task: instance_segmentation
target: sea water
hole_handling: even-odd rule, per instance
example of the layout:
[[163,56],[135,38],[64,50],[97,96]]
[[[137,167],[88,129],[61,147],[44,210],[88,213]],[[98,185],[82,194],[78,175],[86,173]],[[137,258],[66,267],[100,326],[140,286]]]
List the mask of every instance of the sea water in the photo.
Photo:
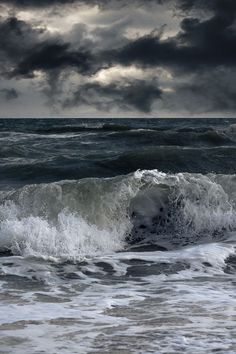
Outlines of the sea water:
[[0,353],[221,353],[236,353],[236,299],[235,290],[236,256],[235,252],[236,240],[236,120],[216,119],[163,119],[55,120],[12,120],[0,121]]

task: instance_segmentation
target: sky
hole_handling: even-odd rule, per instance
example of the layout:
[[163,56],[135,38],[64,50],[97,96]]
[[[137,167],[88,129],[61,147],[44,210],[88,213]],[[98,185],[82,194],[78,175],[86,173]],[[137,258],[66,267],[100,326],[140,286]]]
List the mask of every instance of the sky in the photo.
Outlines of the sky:
[[0,0],[0,117],[196,117],[236,117],[236,0]]

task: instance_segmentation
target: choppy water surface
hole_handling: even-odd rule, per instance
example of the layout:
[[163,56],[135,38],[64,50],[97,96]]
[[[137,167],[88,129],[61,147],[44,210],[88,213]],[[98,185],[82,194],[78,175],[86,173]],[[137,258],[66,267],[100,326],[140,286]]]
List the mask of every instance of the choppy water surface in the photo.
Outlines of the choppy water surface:
[[236,120],[215,119],[187,120],[66,120],[0,120],[0,349],[0,353],[227,353],[236,353],[236,301],[235,288],[236,256],[235,252],[236,238]]

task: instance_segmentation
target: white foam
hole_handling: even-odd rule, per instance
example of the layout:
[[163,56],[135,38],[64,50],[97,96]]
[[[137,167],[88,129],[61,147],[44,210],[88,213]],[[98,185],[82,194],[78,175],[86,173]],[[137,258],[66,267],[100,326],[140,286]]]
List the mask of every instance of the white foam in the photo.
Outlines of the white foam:
[[[199,275],[199,273],[210,274],[208,275],[223,273],[224,271],[225,262],[230,255],[235,254],[236,238],[235,238],[233,243],[229,244],[221,243],[214,243],[198,245],[182,248],[180,250],[164,252],[157,251],[155,252],[131,252],[119,253],[105,257],[103,257],[103,261],[111,264],[118,274],[125,274],[129,266],[122,261],[133,261],[131,260],[157,263],[173,264],[177,262],[182,262],[188,265],[188,268],[175,272],[172,276],[168,275],[167,278],[192,278]],[[156,282],[156,278],[166,278],[165,274],[151,276]],[[145,280],[149,277],[145,276]]]
[[56,257],[74,258],[79,259],[87,255],[103,254],[111,251],[116,251],[123,248],[123,241],[114,230],[114,234],[106,230],[100,230],[94,225],[89,224],[79,216],[62,212],[58,216],[58,222],[56,226],[52,225],[48,221],[38,217],[29,217],[20,219],[5,220],[1,223],[0,246],[8,247],[14,254],[18,254],[26,256],[31,255],[37,256],[46,255]]

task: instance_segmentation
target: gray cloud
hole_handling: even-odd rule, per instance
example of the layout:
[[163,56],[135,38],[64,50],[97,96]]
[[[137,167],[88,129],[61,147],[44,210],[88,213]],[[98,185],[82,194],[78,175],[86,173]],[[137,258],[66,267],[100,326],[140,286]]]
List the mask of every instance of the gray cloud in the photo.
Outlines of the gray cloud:
[[234,112],[236,108],[236,89],[234,83],[236,79],[236,69],[232,70],[223,68],[212,71],[210,76],[207,71],[193,76],[190,81],[176,86],[176,100],[178,100],[178,106],[182,105],[190,112],[193,110],[200,113],[215,111],[224,112]]
[[0,70],[3,74],[7,75],[12,67],[16,67],[20,61],[24,59],[34,48],[36,46],[40,43],[40,38],[44,31],[43,29],[37,30],[33,29],[31,25],[14,17],[9,18],[0,20]]
[[92,68],[93,59],[90,53],[85,51],[79,51],[75,52],[70,50],[70,46],[68,43],[52,42],[43,42],[38,46],[33,48],[32,52],[28,53],[23,60],[19,62],[16,68],[9,76],[15,76],[19,75],[32,77],[35,70],[47,72],[58,69],[63,70],[69,68],[73,68],[82,74],[89,73]]
[[[2,2],[8,5],[11,5],[16,6],[20,8],[24,7],[29,8],[40,8],[56,6],[63,6],[75,4],[84,4],[88,6],[93,6],[97,5],[101,7],[106,7],[110,8],[115,5],[120,7],[121,6],[126,6],[128,1],[124,0],[2,0]],[[145,2],[141,0],[134,0],[134,3],[138,3],[144,5],[146,1],[148,3],[159,3],[161,4],[165,1],[161,0],[145,0]]]
[[[204,111],[235,111],[235,85],[231,78],[235,77],[236,65],[236,0],[170,0],[164,1],[138,0],[131,3],[124,0],[103,1],[99,0],[40,0],[9,0],[1,2],[11,9],[15,11],[16,17],[0,18],[0,75],[9,80],[17,80],[26,79],[38,82],[38,89],[47,94],[51,100],[66,109],[79,106],[92,106],[102,111],[109,110],[116,106],[120,111],[133,110],[147,114],[151,113],[156,102],[168,109],[183,106],[189,111],[199,111],[198,106]],[[39,20],[20,20],[17,16],[18,7],[36,11],[57,5],[69,8],[74,4],[82,4],[86,6],[100,5],[101,22],[108,16],[115,19],[114,25],[110,20],[103,26],[98,20],[94,24],[74,23],[67,32],[51,31],[43,24],[43,17]],[[153,28],[146,34],[129,35],[130,29],[147,30],[147,24],[141,23],[142,16],[140,14],[140,26],[137,19],[134,20],[132,10],[137,4],[144,7],[143,13],[157,10],[154,4],[158,4],[158,12],[162,7],[163,15],[168,3],[169,8],[180,11],[179,28],[170,36],[165,33],[167,26],[163,28],[163,23],[152,23]],[[124,68],[136,66],[144,72],[142,77],[113,78],[112,82],[105,83],[91,79],[94,74],[117,65]],[[172,74],[172,81],[164,83],[165,91],[157,78],[162,68]],[[73,83],[74,89],[68,89],[72,84],[72,75],[77,77],[78,83]],[[154,78],[145,77],[147,69],[152,71]],[[167,17],[170,27],[172,29],[172,19]],[[126,15],[117,20],[117,13]],[[37,73],[41,73],[40,80]],[[181,81],[182,76],[187,79]],[[59,12],[64,10],[60,7]]]
[[10,77],[19,76],[24,76],[32,78],[35,70],[38,70],[46,72],[56,69],[74,68],[82,73],[87,73],[91,70],[94,59],[92,59],[91,55],[84,47],[82,42],[83,48],[78,48],[77,51],[73,51],[70,47],[70,43],[64,42],[62,38],[58,35],[51,36],[45,29],[35,29],[29,24],[14,17],[12,17],[0,22],[0,41],[1,45],[0,50],[1,56],[2,72],[5,71],[5,75]]
[[181,23],[181,30],[174,38],[163,40],[155,32],[132,41],[118,51],[109,53],[110,58],[114,58],[125,66],[134,63],[145,67],[150,66],[160,66],[181,68],[184,70],[195,70],[222,65],[236,66],[236,33],[232,26],[235,17],[230,13],[224,13],[223,16],[217,14],[209,19],[201,21],[197,18],[185,18]]
[[2,95],[5,99],[7,101],[13,100],[17,98],[18,98],[18,93],[15,89],[11,88],[12,89],[3,88],[5,89],[0,89],[0,95]]
[[1,1],[7,5],[13,5],[19,7],[36,7],[36,8],[58,5],[68,5],[76,2],[78,0],[3,0]]
[[63,104],[64,108],[86,104],[93,105],[100,109],[110,110],[116,106],[123,110],[128,109],[128,110],[133,109],[146,113],[150,113],[153,102],[157,99],[160,99],[162,95],[162,91],[158,86],[157,82],[153,81],[149,82],[142,80],[123,80],[119,82],[115,82],[107,85],[102,85],[98,83],[88,83],[79,88],[73,93],[72,98],[67,99]]

